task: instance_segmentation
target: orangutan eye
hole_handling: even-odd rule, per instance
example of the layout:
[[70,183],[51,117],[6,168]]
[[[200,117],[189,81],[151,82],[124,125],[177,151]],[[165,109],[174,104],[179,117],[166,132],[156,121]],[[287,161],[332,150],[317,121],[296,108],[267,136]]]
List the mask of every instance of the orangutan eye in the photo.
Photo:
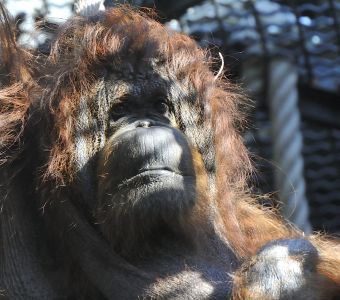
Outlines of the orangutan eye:
[[169,106],[167,102],[167,99],[165,98],[160,98],[155,102],[154,106],[155,110],[160,114],[164,114],[163,115],[169,112]]
[[110,114],[110,116],[114,119],[116,119],[122,116],[128,112],[127,104],[123,102],[115,104],[111,109]]

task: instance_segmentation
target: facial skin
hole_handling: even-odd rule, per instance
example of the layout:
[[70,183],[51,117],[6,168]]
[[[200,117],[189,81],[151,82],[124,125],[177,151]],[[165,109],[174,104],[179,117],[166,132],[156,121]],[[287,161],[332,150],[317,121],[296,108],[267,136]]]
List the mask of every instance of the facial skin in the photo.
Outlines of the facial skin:
[[[112,109],[114,115],[113,126],[115,130],[100,153],[99,164],[98,197],[99,201],[99,220],[103,222],[102,229],[108,237],[116,246],[116,251],[121,253],[127,244],[131,243],[130,236],[135,244],[145,243],[150,235],[166,231],[176,232],[181,225],[181,219],[194,207],[196,196],[196,187],[195,174],[190,147],[186,137],[177,129],[171,126],[169,107],[167,103],[155,97],[155,102],[138,103],[138,101],[126,101],[123,108],[114,105]],[[114,228],[122,228],[119,232]],[[118,109],[120,115],[116,117]]]
[[[96,218],[101,231],[117,252],[126,256],[130,252],[134,252],[137,244],[141,253],[148,248],[150,242],[154,248],[159,241],[152,236],[166,234],[182,238],[185,234],[184,225],[195,204],[197,197],[195,168],[192,153],[192,143],[177,126],[175,107],[182,98],[188,96],[183,94],[179,97],[178,92],[185,88],[177,82],[175,88],[165,65],[155,65],[153,60],[145,61],[141,71],[139,65],[133,66],[126,57],[125,62],[112,68],[109,61],[98,73],[102,74],[94,98],[84,103],[78,122],[77,147],[80,183],[83,187],[84,194],[96,211]],[[87,127],[99,128],[97,137],[86,136]],[[84,145],[91,144],[92,150],[85,155]],[[93,141],[99,141],[93,148]],[[192,118],[197,113],[192,110]]]

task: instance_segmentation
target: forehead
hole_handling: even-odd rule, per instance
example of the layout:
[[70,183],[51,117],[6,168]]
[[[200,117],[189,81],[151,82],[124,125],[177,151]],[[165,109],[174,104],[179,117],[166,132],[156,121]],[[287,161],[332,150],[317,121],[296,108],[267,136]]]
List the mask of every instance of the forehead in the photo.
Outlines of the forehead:
[[163,77],[167,75],[167,67],[163,60],[161,62],[161,59],[156,57],[152,58],[143,57],[139,56],[133,52],[128,55],[117,55],[117,57],[106,59],[105,63],[105,67],[108,73],[117,80],[123,79],[126,80],[148,80],[155,77],[159,76]]
[[124,59],[120,59],[119,63],[109,62],[106,68],[105,83],[107,90],[118,97],[126,95],[145,96],[156,94],[167,94],[172,90],[174,85],[176,85],[178,89],[181,84],[175,74],[172,74],[168,66],[157,58],[136,60],[135,57],[130,58],[126,56]]

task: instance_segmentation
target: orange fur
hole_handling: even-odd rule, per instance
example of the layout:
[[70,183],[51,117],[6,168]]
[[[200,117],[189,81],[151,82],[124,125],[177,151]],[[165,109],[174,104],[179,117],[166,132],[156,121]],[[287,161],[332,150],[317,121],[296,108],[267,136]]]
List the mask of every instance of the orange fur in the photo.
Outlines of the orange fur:
[[[226,240],[240,259],[248,258],[269,241],[274,239],[303,237],[302,233],[279,218],[274,212],[259,206],[253,196],[248,193],[248,175],[253,171],[250,160],[238,130],[244,118],[239,109],[241,97],[236,87],[221,80],[215,81],[213,73],[209,69],[211,63],[207,58],[207,53],[198,48],[193,40],[182,34],[171,32],[143,14],[126,7],[120,7],[105,13],[104,22],[90,22],[85,18],[77,17],[62,27],[49,55],[44,61],[46,65],[42,75],[39,64],[33,63],[39,58],[17,46],[9,30],[8,20],[3,16],[4,27],[1,32],[1,63],[10,76],[4,80],[0,92],[0,158],[5,162],[15,159],[19,154],[15,150],[17,142],[23,134],[29,110],[40,97],[45,97],[44,108],[51,119],[47,130],[52,143],[44,172],[46,180],[53,180],[65,184],[73,178],[73,132],[80,94],[90,94],[92,85],[95,81],[92,70],[94,64],[100,64],[107,56],[113,56],[120,51],[128,51],[122,42],[122,36],[130,36],[127,46],[136,49],[149,49],[145,56],[158,57],[168,62],[169,68],[174,70],[178,78],[183,78],[189,82],[197,92],[197,101],[203,108],[207,123],[211,119],[216,155],[216,205],[220,214],[216,220]],[[340,242],[316,235],[309,238],[320,253],[319,272],[340,286]],[[208,190],[207,179],[201,159],[193,150],[200,190]],[[198,217],[203,218],[205,207],[198,208]],[[241,299],[247,293],[243,291],[241,296],[235,295],[235,299]],[[39,81],[40,76],[45,76],[43,83]],[[73,45],[77,45],[76,54]],[[28,68],[29,63],[33,68]],[[205,195],[201,198],[209,198]]]

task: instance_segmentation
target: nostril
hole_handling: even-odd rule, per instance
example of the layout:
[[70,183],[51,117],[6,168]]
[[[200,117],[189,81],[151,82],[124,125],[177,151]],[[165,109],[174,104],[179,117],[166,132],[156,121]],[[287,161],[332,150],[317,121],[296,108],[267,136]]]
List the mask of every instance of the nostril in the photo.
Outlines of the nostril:
[[153,125],[151,121],[147,120],[142,120],[144,121],[139,121],[137,127],[148,128],[152,126]]

